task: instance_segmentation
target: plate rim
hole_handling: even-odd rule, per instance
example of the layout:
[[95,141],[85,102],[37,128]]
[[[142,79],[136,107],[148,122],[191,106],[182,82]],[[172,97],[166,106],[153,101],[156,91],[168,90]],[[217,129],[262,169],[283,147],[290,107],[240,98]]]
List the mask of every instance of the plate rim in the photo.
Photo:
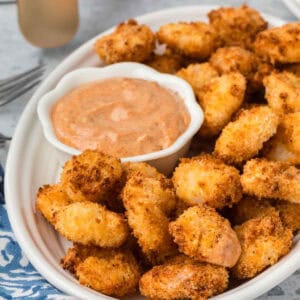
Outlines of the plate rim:
[[[69,281],[66,286],[60,279],[62,275],[56,273],[52,274],[53,271],[47,269],[47,262],[44,266],[41,262],[47,260],[40,252],[36,246],[29,232],[24,232],[22,227],[25,223],[26,219],[22,214],[21,205],[16,198],[17,193],[13,190],[19,179],[17,175],[18,163],[22,156],[22,149],[21,145],[26,144],[26,139],[25,130],[22,125],[25,124],[28,131],[29,124],[33,122],[33,116],[37,117],[36,113],[37,103],[47,85],[52,87],[57,77],[60,77],[67,72],[72,64],[84,55],[85,51],[99,36],[107,34],[114,30],[115,26],[102,32],[87,41],[73,51],[61,62],[57,65],[51,73],[47,76],[28,102],[17,124],[13,138],[8,152],[6,164],[5,188],[6,204],[9,220],[16,239],[26,256],[39,273],[49,282],[55,287],[69,295],[77,297],[93,299],[116,299],[83,287],[76,282]],[[264,277],[265,272],[272,272],[272,267],[247,283],[251,284],[253,280],[257,281],[254,289],[251,290],[246,288],[230,290],[213,298],[216,299],[229,299],[234,295],[235,299],[251,299],[263,293],[283,280],[300,267],[300,254],[297,259],[289,259],[289,264],[285,263],[282,267],[286,272],[281,271],[271,283],[267,284],[260,282],[260,277]],[[192,5],[188,6],[178,6],[159,10],[134,17],[137,21],[147,23],[148,20],[184,10],[192,10],[207,11],[221,7],[218,5]],[[281,25],[285,23],[285,20],[260,12],[268,22],[275,23]],[[300,242],[295,247],[299,253]],[[19,210],[15,211],[16,205],[19,206]],[[84,293],[80,292],[86,289]],[[232,291],[235,291],[232,296]]]

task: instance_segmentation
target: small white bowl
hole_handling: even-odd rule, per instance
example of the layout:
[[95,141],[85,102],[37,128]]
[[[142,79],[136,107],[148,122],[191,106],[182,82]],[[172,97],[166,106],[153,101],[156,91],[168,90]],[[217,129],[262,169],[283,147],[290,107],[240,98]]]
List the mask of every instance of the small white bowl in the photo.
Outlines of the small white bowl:
[[190,117],[190,124],[184,133],[168,148],[158,151],[141,155],[123,158],[120,160],[123,162],[129,161],[134,162],[147,162],[155,167],[160,171],[166,174],[170,174],[180,157],[184,156],[188,152],[192,137],[199,129],[203,122],[203,113],[195,98],[192,88],[187,82],[176,76],[167,74],[160,73],[149,67],[138,63],[127,62],[115,64],[100,68],[84,68],[78,69],[63,76],[55,88],[51,91],[45,94],[39,101],[37,110],[39,119],[42,125],[44,134],[47,140],[58,150],[60,162],[63,163],[74,155],[80,154],[80,151],[65,144],[58,140],[55,134],[51,118],[51,114],[52,108],[56,101],[69,92],[83,84],[98,80],[116,77],[138,78],[159,83],[163,87],[167,88],[177,93],[183,100]]

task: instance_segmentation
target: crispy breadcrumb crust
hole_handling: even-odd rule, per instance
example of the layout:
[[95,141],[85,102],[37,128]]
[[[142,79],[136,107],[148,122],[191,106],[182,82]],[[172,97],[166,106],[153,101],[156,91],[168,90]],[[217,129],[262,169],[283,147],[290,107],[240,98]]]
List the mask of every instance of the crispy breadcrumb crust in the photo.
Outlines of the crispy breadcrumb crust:
[[276,200],[272,202],[274,206],[279,212],[279,214],[283,224],[294,232],[300,230],[300,204],[296,203],[291,203],[287,201],[280,201]]
[[45,185],[41,187],[40,187],[37,194],[36,203],[36,207],[51,224],[54,224],[54,219],[55,213],[72,202],[60,185]]
[[106,209],[105,207],[99,204],[90,202],[75,202],[57,211],[54,217],[54,225],[56,230],[62,235],[71,241],[87,245],[91,244],[102,247],[119,247],[125,242],[129,234],[129,230],[128,225],[123,215],[115,213]]
[[264,149],[263,153],[265,157],[270,160],[281,161],[292,164],[300,164],[300,111],[298,112],[284,115],[282,120],[275,135]]
[[209,61],[212,66],[221,74],[224,74],[232,72],[239,72],[244,75],[247,80],[252,80],[257,69],[258,61],[254,53],[243,48],[235,46],[231,46],[233,47],[228,47],[218,48],[215,53],[212,54]]
[[300,112],[300,78],[293,74],[289,72],[272,72],[270,75],[264,78],[263,82],[266,90],[265,97],[267,100],[270,107],[279,114],[283,114],[295,112]]
[[67,161],[64,166],[61,176],[61,183],[68,195],[73,201],[103,201],[110,197],[111,192],[117,189],[122,177],[122,168],[120,160],[111,156],[95,150],[87,150],[77,156],[73,156],[71,160]]
[[196,94],[200,91],[201,91],[202,87],[207,83],[213,78],[218,77],[218,73],[216,69],[212,67],[210,63],[198,63],[194,64],[190,64],[185,68],[180,69],[176,74],[178,76],[185,80],[191,85],[193,89]]
[[202,87],[198,93],[196,93],[200,106],[204,109],[204,122],[201,127],[199,133],[201,137],[209,138],[217,135],[230,121],[232,116],[242,105],[246,88],[246,81],[243,75],[238,72],[230,72],[232,73],[225,74],[219,77],[212,79]]
[[241,225],[235,227],[236,232],[241,243],[242,249],[242,253],[238,262],[231,271],[236,278],[243,279],[247,279],[253,277],[262,271],[267,267],[276,263],[280,258],[288,253],[292,244],[292,232],[289,228],[283,227],[277,211],[272,214],[249,220]]
[[221,46],[239,46],[248,49],[252,49],[254,40],[259,32],[267,28],[267,23],[262,17],[259,12],[251,8],[246,5],[242,5],[241,7],[230,7],[226,8],[222,7],[218,9],[210,11],[208,14],[210,24],[214,27],[218,35],[219,40]]
[[214,295],[216,295],[224,291],[228,286],[228,273],[224,267],[203,263],[196,262],[184,256],[180,255],[160,266],[156,266],[141,277],[139,286],[141,294],[150,299],[159,299],[163,300],[180,299],[204,300]]
[[130,19],[126,22],[121,23],[116,27],[115,31],[96,40],[94,47],[95,51],[103,61],[107,64],[112,64],[117,62],[128,61],[142,62],[149,58],[151,54],[154,49],[155,43],[155,36],[149,27],[145,25],[139,25],[134,19]]
[[262,148],[264,143],[272,137],[276,132],[279,122],[279,118],[273,110],[267,106],[262,105],[260,106],[256,106],[247,110],[242,109],[236,120],[229,123],[223,130],[216,142],[214,153],[217,156],[221,158],[227,163],[232,164],[239,165],[251,158],[257,155]]
[[126,209],[126,213],[130,227],[132,228],[133,234],[137,239],[138,243],[149,262],[153,264],[160,263],[170,256],[177,252],[171,236],[168,231],[169,220],[168,216],[175,210],[176,204],[176,198],[172,183],[169,179],[161,178],[149,178],[138,175],[133,175],[127,182],[122,193],[122,198]]
[[245,195],[242,200],[237,203],[237,204],[233,206],[229,213],[230,213],[230,219],[234,225],[239,225],[251,219],[266,215],[273,214],[277,211],[276,210],[267,199],[258,199],[252,196],[249,196]]
[[146,61],[144,63],[160,72],[164,73],[175,74],[182,66],[182,59],[180,55],[170,52],[160,55],[156,54],[152,54],[152,56]]
[[75,245],[74,248],[69,249],[66,255],[62,260],[62,266],[67,269],[74,271],[76,276],[81,284],[96,290],[110,296],[121,297],[127,295],[132,295],[136,290],[141,275],[139,266],[134,257],[130,252],[130,251],[118,249],[106,249],[90,246]]
[[260,198],[271,198],[280,199],[296,203],[300,203],[300,170],[295,167],[285,163],[281,162],[268,161],[265,159],[252,159],[244,165],[243,173],[241,177],[241,181],[244,193],[250,194]]
[[156,178],[158,179],[163,178],[167,178],[155,168],[147,163],[141,162],[124,162],[126,163],[122,163],[122,166],[124,174],[127,180],[132,177],[136,175],[152,178]]
[[300,33],[300,22],[296,22],[292,23],[289,23],[279,27],[268,29],[259,33],[256,38],[254,45],[255,51],[263,60],[271,62],[272,64],[279,63],[295,63],[300,61],[300,41],[299,37]]
[[236,234],[228,221],[220,215],[212,208],[199,205],[187,209],[174,221],[170,223],[169,230],[179,247],[179,251],[191,257],[197,261],[200,261],[228,267],[232,267],[236,264],[241,252],[241,247]]
[[189,57],[200,59],[205,59],[216,49],[217,45],[217,35],[214,29],[209,25],[203,22],[193,22],[189,23],[185,22],[180,22],[176,23],[171,23],[161,26],[157,33],[157,37],[160,42],[166,44],[171,49],[180,54],[185,55]]
[[204,154],[190,159],[184,158],[180,160],[180,163],[173,173],[173,182],[178,198],[184,202],[189,206],[204,204],[216,208],[222,208],[226,206],[230,206],[240,200],[242,196],[239,171],[233,167],[227,165],[220,160],[208,154]]

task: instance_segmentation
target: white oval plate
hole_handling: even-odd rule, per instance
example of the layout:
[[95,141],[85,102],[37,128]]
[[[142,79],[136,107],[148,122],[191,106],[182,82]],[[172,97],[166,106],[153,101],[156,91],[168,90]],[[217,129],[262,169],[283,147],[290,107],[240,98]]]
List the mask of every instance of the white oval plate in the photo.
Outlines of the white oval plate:
[[[37,270],[53,285],[66,293],[82,299],[114,299],[82,286],[67,272],[60,267],[59,262],[69,244],[59,236],[40,214],[35,212],[35,198],[38,187],[46,183],[54,183],[60,171],[55,150],[45,140],[36,112],[37,103],[41,96],[53,88],[64,74],[72,70],[82,67],[97,66],[101,65],[98,58],[93,51],[93,44],[97,36],[76,50],[57,67],[40,86],[29,102],[20,119],[11,144],[6,165],[5,190],[8,214],[15,236],[26,255]],[[300,244],[296,243],[290,253],[276,264],[258,276],[234,289],[227,291],[213,299],[244,299],[252,299],[272,288],[293,273],[300,265]],[[136,18],[139,22],[147,24],[155,31],[162,25],[169,22],[184,21],[207,20],[206,16],[207,12],[216,7],[208,6],[189,6],[163,10]],[[270,16],[264,15],[272,26],[278,26],[284,24],[282,20]],[[107,34],[114,29],[110,29],[101,35]],[[130,299],[142,299],[137,296]]]

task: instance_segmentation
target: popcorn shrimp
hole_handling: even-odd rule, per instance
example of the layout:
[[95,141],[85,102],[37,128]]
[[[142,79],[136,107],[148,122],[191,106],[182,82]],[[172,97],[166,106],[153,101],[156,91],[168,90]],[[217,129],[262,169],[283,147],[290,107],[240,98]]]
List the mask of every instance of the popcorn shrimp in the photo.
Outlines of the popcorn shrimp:
[[200,205],[198,206],[190,207],[174,221],[170,223],[169,230],[178,246],[180,251],[198,261],[206,262],[227,267],[233,267],[239,258],[241,251],[241,247],[239,241],[228,220],[225,219],[212,208]]
[[153,33],[149,27],[145,25],[139,25],[135,20],[131,19],[126,22],[120,23],[112,33],[99,38],[94,44],[94,48],[96,52],[103,61],[107,64],[112,64],[117,62],[130,61],[141,62],[147,59],[151,54],[154,49],[155,43],[155,37]]
[[180,163],[173,173],[173,181],[177,196],[182,201],[188,206],[192,206],[200,204],[205,204],[214,208],[222,208],[226,206],[231,206],[242,198],[242,191],[240,181],[240,176],[238,170],[231,166],[228,166],[219,159],[213,157],[207,154],[189,159],[185,158],[180,160]]
[[232,164],[239,165],[245,161],[257,155],[262,148],[264,143],[272,137],[276,132],[279,122],[279,118],[275,112],[267,106],[261,105],[263,106],[256,106],[250,109],[241,111],[238,116],[237,119],[229,123],[223,130],[216,142],[214,154],[221,158],[227,163]]
[[269,198],[280,199],[296,203],[300,203],[300,170],[288,164],[281,162],[268,161],[265,159],[252,159],[245,164],[241,180],[243,191],[249,195],[253,195],[259,198]]
[[237,234],[242,246],[242,252],[238,262],[233,268],[232,272],[235,277],[241,279],[247,279],[255,276],[267,267],[276,263],[280,258],[288,253],[292,244],[292,231],[289,229],[283,226],[277,211],[271,215],[262,216],[258,218],[252,219],[235,228]]
[[90,202],[75,202],[57,211],[54,217],[54,226],[57,231],[69,240],[86,245],[94,245],[102,247],[119,247],[125,242],[129,234],[129,230],[128,225],[123,215],[115,213],[106,209],[105,207],[99,204]]
[[161,26],[157,33],[157,37],[160,42],[167,44],[168,47],[176,52],[193,58],[202,59],[206,58],[216,49],[217,45],[216,41],[217,35],[214,29],[209,25],[203,22],[193,22],[189,23],[185,22],[180,22],[176,23],[171,23]]
[[162,299],[167,300],[186,299],[190,299],[194,300],[199,299],[204,300],[214,295],[216,295],[224,291],[228,285],[228,273],[224,267],[204,263],[196,262],[189,258],[181,255],[174,258],[162,265],[156,266],[152,269],[143,275],[140,281],[140,293],[149,299]]

